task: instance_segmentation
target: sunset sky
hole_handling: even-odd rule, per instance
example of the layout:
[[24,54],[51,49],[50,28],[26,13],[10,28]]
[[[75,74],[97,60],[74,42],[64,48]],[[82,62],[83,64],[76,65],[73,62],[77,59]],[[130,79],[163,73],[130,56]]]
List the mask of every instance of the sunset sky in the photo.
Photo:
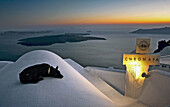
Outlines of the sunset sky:
[[82,24],[144,24],[149,23],[153,24],[154,23],[170,23],[170,0],[0,0],[0,27],[7,26],[12,26],[35,25],[53,25]]

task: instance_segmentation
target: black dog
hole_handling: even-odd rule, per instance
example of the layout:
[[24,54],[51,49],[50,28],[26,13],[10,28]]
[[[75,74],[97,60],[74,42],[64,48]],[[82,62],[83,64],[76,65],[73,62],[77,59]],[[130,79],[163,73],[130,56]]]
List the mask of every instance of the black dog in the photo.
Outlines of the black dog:
[[36,83],[40,81],[41,80],[43,80],[43,77],[50,77],[63,78],[63,76],[58,69],[58,65],[56,68],[54,68],[48,64],[42,63],[44,64],[40,64],[32,66],[31,66],[25,69],[19,74],[20,82],[23,83]]

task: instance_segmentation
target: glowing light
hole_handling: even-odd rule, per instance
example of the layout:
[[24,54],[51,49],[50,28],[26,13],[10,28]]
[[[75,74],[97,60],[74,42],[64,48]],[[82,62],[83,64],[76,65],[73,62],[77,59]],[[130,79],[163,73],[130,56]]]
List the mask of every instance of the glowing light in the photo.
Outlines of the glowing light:
[[140,65],[136,65],[134,69],[134,70],[136,74],[135,79],[139,79],[141,73],[141,69]]
[[129,65],[138,65],[140,63],[136,62],[129,62]]
[[147,74],[149,66],[150,65],[139,65],[138,63],[134,62],[126,65],[127,69],[127,71],[129,78],[128,77],[129,81],[131,81],[132,84],[137,87],[141,87],[144,81],[145,77],[142,77],[142,73],[146,73]]
[[123,57],[123,65],[126,65],[126,82],[125,91],[125,95],[128,96],[135,98],[139,97],[141,92],[142,92],[142,88],[145,78],[149,77],[148,76],[148,71],[149,65],[159,65],[160,57],[159,55],[152,54],[147,54],[145,53],[150,53],[150,40],[148,39],[137,39],[136,46],[136,53],[141,53],[139,54],[124,54]]
[[140,74],[142,74],[141,71],[142,73],[141,69],[142,69],[139,62],[131,62],[128,64],[128,68],[131,68],[128,70],[133,72],[132,73],[134,76],[136,80],[140,78]]
[[160,60],[160,59],[159,55],[155,55],[143,54],[124,54],[123,59],[123,64],[126,65],[127,69],[127,75],[129,76],[128,80],[129,78],[129,82],[130,80],[132,84],[137,87],[141,87],[145,79],[145,77],[142,77],[142,75],[143,73],[148,74],[148,71],[149,65],[158,65]]

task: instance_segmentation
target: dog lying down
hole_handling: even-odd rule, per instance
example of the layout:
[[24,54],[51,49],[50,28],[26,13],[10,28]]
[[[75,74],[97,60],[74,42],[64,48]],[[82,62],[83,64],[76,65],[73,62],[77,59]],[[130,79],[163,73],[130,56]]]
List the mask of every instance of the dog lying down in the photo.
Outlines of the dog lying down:
[[58,69],[58,65],[56,68],[54,68],[48,64],[44,63],[42,64],[34,65],[29,67],[25,69],[19,74],[20,82],[25,84],[28,83],[36,83],[44,79],[42,78],[44,77],[50,77],[61,78],[59,79],[63,78],[63,76]]

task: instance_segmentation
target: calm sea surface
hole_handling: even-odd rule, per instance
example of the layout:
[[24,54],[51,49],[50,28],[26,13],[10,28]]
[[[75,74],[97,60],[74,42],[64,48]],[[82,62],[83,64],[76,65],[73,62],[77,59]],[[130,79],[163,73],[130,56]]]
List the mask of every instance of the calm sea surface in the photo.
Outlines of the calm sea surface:
[[[160,40],[168,40],[170,39],[170,35],[162,35],[142,34],[134,34],[128,33],[133,30],[125,29],[106,29],[92,30],[87,28],[85,29],[76,29],[69,28],[71,29],[64,29],[56,30],[55,29],[53,33],[43,34],[39,34],[11,35],[0,35],[0,60],[10,60],[14,61],[18,59],[23,54],[32,50],[43,49],[52,51],[59,55],[63,58],[70,58],[74,60],[80,64],[84,66],[95,66],[110,67],[119,68],[123,69],[122,62],[122,57],[123,53],[128,53],[132,52],[135,48],[135,42],[136,38],[150,38],[151,40],[151,52],[153,52],[157,47],[157,42]],[[87,31],[87,30],[91,30],[93,32],[90,32],[91,36],[99,37],[103,37],[107,39],[108,40],[93,40],[76,43],[57,43],[50,46],[36,46],[30,47],[24,46],[17,44],[17,40],[29,37],[35,37],[39,36],[50,35],[66,33],[83,33]]]

